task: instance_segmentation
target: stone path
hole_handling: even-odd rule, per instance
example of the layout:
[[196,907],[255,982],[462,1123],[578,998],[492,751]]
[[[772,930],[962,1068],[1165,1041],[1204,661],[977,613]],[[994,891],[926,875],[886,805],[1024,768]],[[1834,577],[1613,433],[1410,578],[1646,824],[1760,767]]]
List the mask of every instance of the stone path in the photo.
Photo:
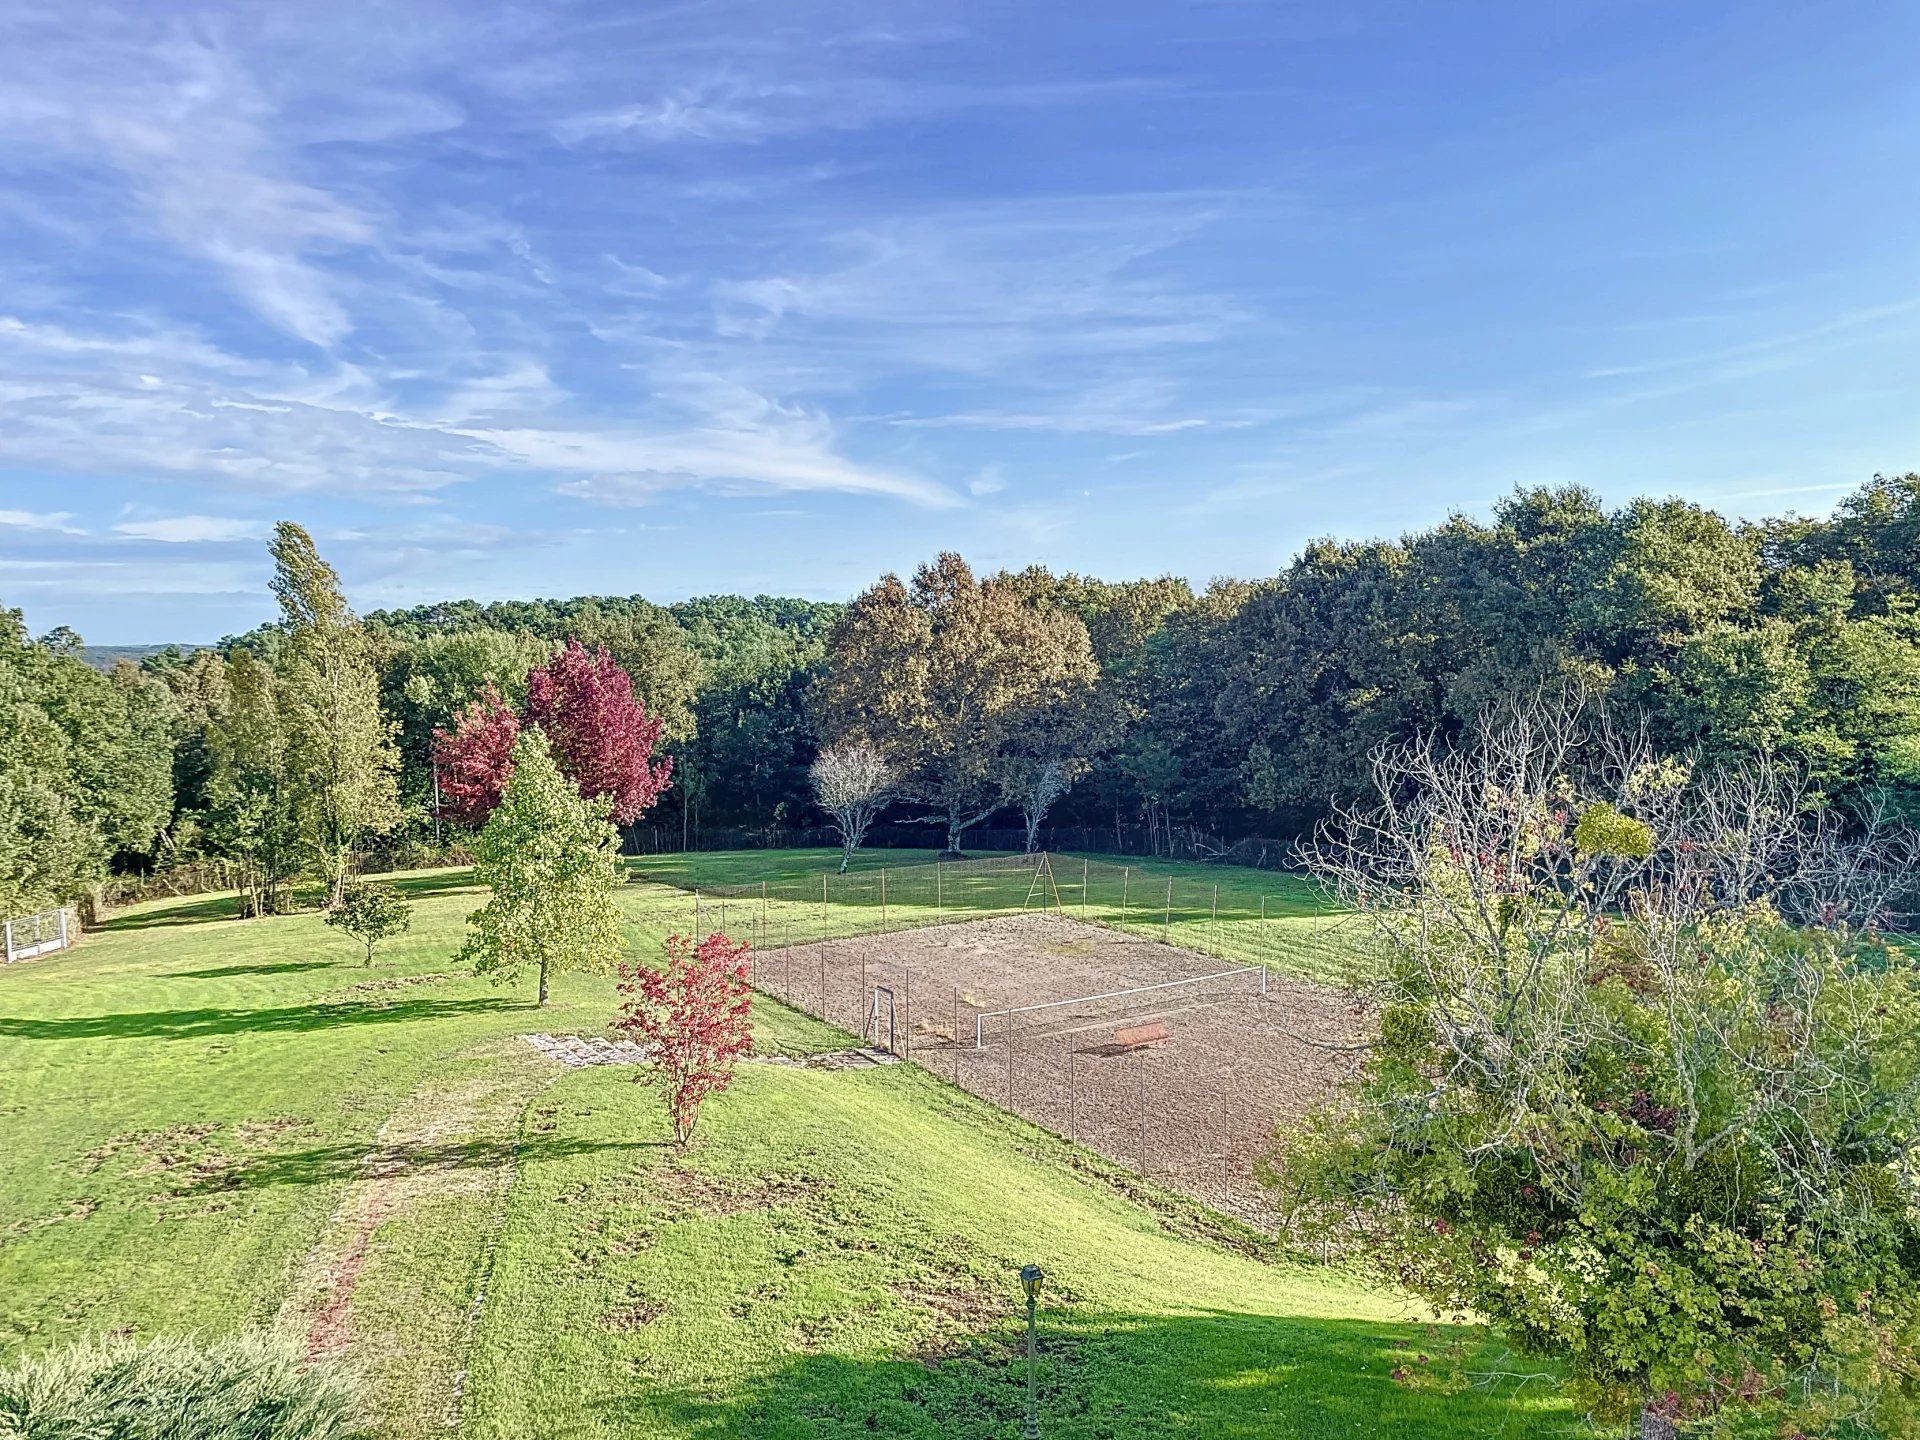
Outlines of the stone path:
[[[632,1065],[646,1063],[648,1056],[645,1048],[630,1040],[615,1040],[604,1037],[534,1033],[520,1037],[541,1053],[569,1068],[603,1065]],[[743,1057],[744,1062],[800,1068],[835,1070],[861,1069],[899,1063],[900,1057],[878,1048],[857,1048],[793,1057],[775,1055]]]

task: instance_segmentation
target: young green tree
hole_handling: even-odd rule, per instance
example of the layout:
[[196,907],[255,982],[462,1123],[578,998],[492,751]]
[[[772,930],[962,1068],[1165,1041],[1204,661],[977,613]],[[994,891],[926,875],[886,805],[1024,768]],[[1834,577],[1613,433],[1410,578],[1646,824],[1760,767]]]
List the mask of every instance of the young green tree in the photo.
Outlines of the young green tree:
[[536,725],[523,728],[514,747],[514,768],[501,799],[475,840],[476,876],[493,891],[488,903],[469,917],[470,935],[460,954],[479,972],[506,982],[530,965],[538,969],[538,1004],[547,1004],[550,974],[566,970],[607,971],[621,956],[620,911],[614,893],[622,878],[618,864],[619,834],[609,819],[610,802],[606,796],[587,801],[557,768],[545,734]]
[[372,966],[377,947],[382,941],[399,936],[410,928],[412,907],[392,885],[378,882],[349,883],[339,904],[327,913],[325,923],[346,933],[364,945],[364,965]]
[[280,522],[270,546],[276,567],[272,587],[281,609],[286,638],[279,660],[279,691],[287,740],[287,769],[294,788],[302,843],[328,887],[330,907],[340,901],[354,848],[368,836],[388,832],[400,819],[397,791],[398,758],[392,724],[382,710],[373,643],[345,601],[336,572],[319,555],[307,531],[292,522]]
[[1346,811],[1313,853],[1315,871],[1357,909],[1381,963],[1379,1036],[1362,1083],[1293,1148],[1287,1168],[1351,1214],[1396,1279],[1445,1309],[1484,1315],[1523,1349],[1561,1358],[1583,1403],[1604,1416],[1635,1416],[1645,1440],[1670,1440],[1684,1427],[1758,1421],[1780,1436],[1913,1436],[1920,1417],[1920,968],[1877,936],[1885,895],[1913,854],[1809,806],[1803,783],[1760,762],[1700,776],[1636,743],[1603,743],[1565,706],[1524,707],[1461,750],[1423,739],[1379,754],[1375,803]]

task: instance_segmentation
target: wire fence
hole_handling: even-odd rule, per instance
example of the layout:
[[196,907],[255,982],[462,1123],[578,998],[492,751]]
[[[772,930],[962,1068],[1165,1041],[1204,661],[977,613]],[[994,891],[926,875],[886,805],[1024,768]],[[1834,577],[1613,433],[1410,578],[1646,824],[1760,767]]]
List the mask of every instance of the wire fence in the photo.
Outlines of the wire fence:
[[720,885],[687,885],[688,917],[696,936],[719,930],[751,944],[755,987],[1153,1180],[1271,1231],[1288,1228],[1272,1191],[1257,1179],[1278,1125],[1301,1115],[1351,1072],[1358,1013],[1347,994],[1289,976],[1329,979],[1352,968],[1354,931],[1300,883],[1272,893],[1087,858],[1042,853]]
[[703,927],[734,932],[755,926],[760,948],[852,938],[965,919],[1048,910],[1242,965],[1263,965],[1289,975],[1343,985],[1355,979],[1359,930],[1310,882],[1292,875],[1269,874],[1220,882],[1180,874],[1163,864],[1132,864],[1042,852],[730,883],[712,883],[690,868],[648,872],[646,879],[689,891]]

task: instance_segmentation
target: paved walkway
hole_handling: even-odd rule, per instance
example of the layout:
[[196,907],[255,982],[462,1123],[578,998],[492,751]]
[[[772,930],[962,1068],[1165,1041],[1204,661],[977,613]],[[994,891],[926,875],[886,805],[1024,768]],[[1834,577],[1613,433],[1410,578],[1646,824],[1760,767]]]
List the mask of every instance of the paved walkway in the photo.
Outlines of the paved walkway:
[[[647,1050],[632,1040],[590,1036],[532,1033],[520,1037],[539,1052],[569,1068],[608,1065],[633,1065],[647,1063]],[[900,1057],[878,1048],[856,1048],[795,1057],[776,1055],[742,1057],[745,1062],[799,1068],[834,1070],[861,1069],[899,1063]]]

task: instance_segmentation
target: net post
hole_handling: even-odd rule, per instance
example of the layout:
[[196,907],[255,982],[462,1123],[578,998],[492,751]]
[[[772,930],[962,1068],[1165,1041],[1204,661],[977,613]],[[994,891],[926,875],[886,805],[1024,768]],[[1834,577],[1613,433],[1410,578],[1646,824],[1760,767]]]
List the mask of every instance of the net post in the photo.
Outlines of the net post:
[[1088,900],[1088,891],[1090,868],[1090,863],[1087,857],[1083,857],[1083,877],[1081,893],[1081,910],[1083,923],[1087,920]]
[[1170,943],[1170,915],[1173,886],[1173,878],[1171,873],[1168,878],[1163,919],[1163,943]]
[[1130,867],[1123,866],[1122,909],[1122,917],[1121,924],[1124,929],[1127,918],[1127,912],[1128,890],[1130,874]]
[[912,1024],[911,1015],[911,970],[909,966],[905,971],[904,992],[905,1019],[904,1026],[904,1059],[911,1061]]
[[881,916],[881,930],[885,929],[887,925],[887,894],[886,871],[883,866],[879,872],[879,885]]

